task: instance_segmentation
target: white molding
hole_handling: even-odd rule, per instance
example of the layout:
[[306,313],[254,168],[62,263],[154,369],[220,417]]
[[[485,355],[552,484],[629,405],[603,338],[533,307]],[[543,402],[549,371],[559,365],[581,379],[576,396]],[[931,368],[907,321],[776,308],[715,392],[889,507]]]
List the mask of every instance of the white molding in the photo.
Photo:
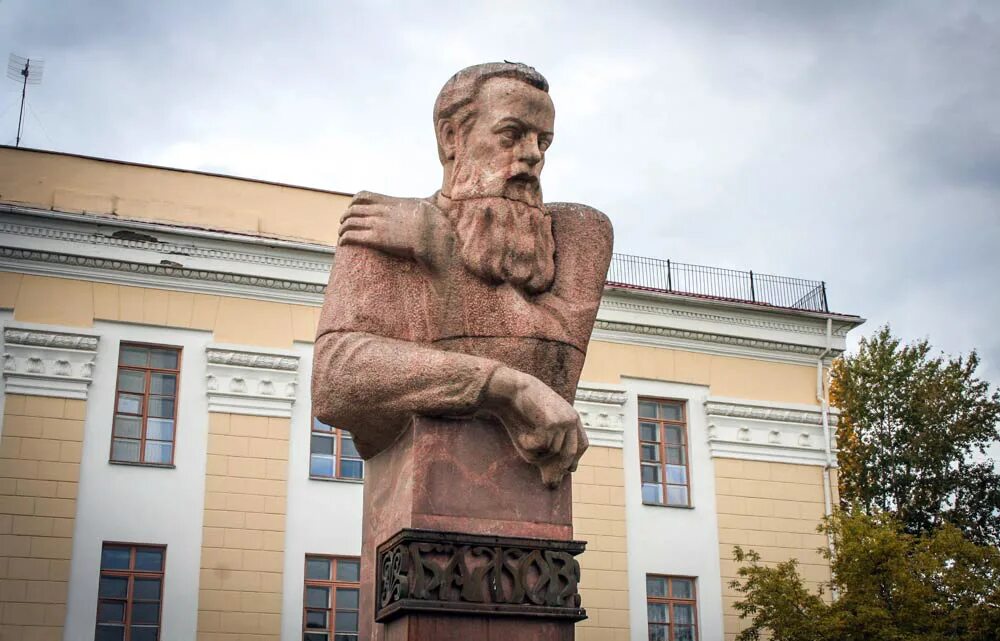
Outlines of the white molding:
[[[819,408],[799,405],[787,405],[714,398],[709,398],[703,403],[708,422],[708,439],[710,454],[713,458],[731,458],[821,466],[826,465],[826,454],[823,442],[822,414]],[[829,419],[832,434],[837,422],[836,414],[831,412]],[[835,441],[830,444],[835,466]]]
[[604,384],[580,383],[577,388],[574,406],[579,413],[591,445],[595,446],[619,448],[623,447],[625,417],[624,406],[629,398],[625,387]]
[[63,328],[55,329],[48,326],[8,322],[3,326],[3,371],[4,389],[7,394],[20,394],[86,400],[91,382],[96,362],[99,334],[79,332],[67,332]]
[[208,400],[208,411],[290,418],[298,392],[298,375],[299,357],[291,352],[223,345],[208,345],[206,349],[206,364],[205,387]]

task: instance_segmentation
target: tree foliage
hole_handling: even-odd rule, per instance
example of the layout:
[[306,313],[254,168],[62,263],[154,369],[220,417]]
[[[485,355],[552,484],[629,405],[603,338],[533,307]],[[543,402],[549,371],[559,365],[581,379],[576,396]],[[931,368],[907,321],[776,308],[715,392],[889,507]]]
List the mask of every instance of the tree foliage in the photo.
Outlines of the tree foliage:
[[819,528],[832,536],[836,556],[823,551],[830,561],[834,579],[824,587],[839,595],[835,601],[825,598],[822,588],[816,593],[809,591],[798,573],[795,560],[771,566],[762,565],[758,554],[736,548],[736,559],[743,564],[731,586],[743,595],[734,608],[752,624],[738,635],[738,641],[754,641],[769,633],[773,641],[997,641],[1000,637],[1000,549],[973,544],[956,527],[946,524],[929,533],[916,535],[905,532],[901,523],[888,513],[869,515],[858,509],[853,515],[840,511]]
[[903,346],[886,325],[869,338],[862,340],[857,354],[845,356],[834,363],[831,392],[833,404],[841,410],[838,432],[841,500],[845,510],[855,506],[870,514],[885,511],[894,513],[907,533],[926,533],[947,522],[959,528],[974,543],[1000,545],[1000,479],[991,460],[985,457],[986,447],[1000,437],[1000,392],[990,393],[989,384],[974,376],[980,360],[974,351],[966,357],[931,356],[931,347],[926,340]]

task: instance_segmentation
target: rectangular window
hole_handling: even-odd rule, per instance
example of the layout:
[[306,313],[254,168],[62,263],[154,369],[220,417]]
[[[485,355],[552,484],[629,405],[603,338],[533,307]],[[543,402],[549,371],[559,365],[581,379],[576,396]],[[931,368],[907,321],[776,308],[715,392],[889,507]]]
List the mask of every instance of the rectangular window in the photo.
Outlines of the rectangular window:
[[312,427],[310,463],[310,476],[314,478],[359,480],[363,479],[364,463],[354,445],[353,440],[349,432],[331,427],[314,418]]
[[305,585],[303,611],[303,641],[358,641],[360,570],[360,559],[314,555],[305,555]]
[[156,465],[173,465],[180,360],[180,349],[160,346],[122,343],[120,347],[110,460],[116,462],[136,463]]
[[139,545],[123,543],[104,543],[102,550],[95,641],[156,641],[159,637],[164,576],[165,546]]
[[653,575],[647,575],[646,580],[648,631],[648,641],[698,641],[697,624],[696,582],[694,578]]
[[673,506],[690,506],[690,489],[685,402],[678,401],[639,398],[639,429],[642,499],[644,503]]

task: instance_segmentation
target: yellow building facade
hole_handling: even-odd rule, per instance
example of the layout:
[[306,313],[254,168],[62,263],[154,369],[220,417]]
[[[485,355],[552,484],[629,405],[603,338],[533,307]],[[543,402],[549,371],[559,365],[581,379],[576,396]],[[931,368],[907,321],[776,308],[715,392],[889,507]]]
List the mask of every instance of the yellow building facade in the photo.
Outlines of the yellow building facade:
[[[106,639],[340,641],[351,637],[354,560],[360,552],[362,469],[348,435],[313,421],[310,410],[311,346],[333,253],[338,219],[351,195],[236,178],[22,149],[0,148],[0,320],[3,326],[3,419],[0,440],[0,640]],[[732,609],[733,545],[756,548],[767,562],[796,558],[809,582],[830,578],[816,525],[836,500],[836,412],[826,406],[826,371],[861,318],[826,311],[825,290],[803,281],[758,276],[747,295],[720,295],[712,287],[742,282],[737,272],[665,265],[676,281],[665,288],[634,269],[634,257],[616,257],[575,401],[592,443],[573,479],[576,538],[586,540],[581,593],[589,618],[577,626],[580,640],[733,639],[742,625]]]

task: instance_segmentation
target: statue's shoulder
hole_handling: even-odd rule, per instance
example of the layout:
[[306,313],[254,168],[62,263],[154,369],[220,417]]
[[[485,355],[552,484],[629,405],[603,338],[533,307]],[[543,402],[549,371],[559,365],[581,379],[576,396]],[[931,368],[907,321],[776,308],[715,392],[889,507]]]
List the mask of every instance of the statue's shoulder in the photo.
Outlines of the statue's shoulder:
[[607,215],[596,209],[585,204],[557,202],[545,204],[545,208],[550,214],[555,235],[564,239],[568,237],[572,240],[590,244],[591,246],[611,248],[613,244],[613,226]]

